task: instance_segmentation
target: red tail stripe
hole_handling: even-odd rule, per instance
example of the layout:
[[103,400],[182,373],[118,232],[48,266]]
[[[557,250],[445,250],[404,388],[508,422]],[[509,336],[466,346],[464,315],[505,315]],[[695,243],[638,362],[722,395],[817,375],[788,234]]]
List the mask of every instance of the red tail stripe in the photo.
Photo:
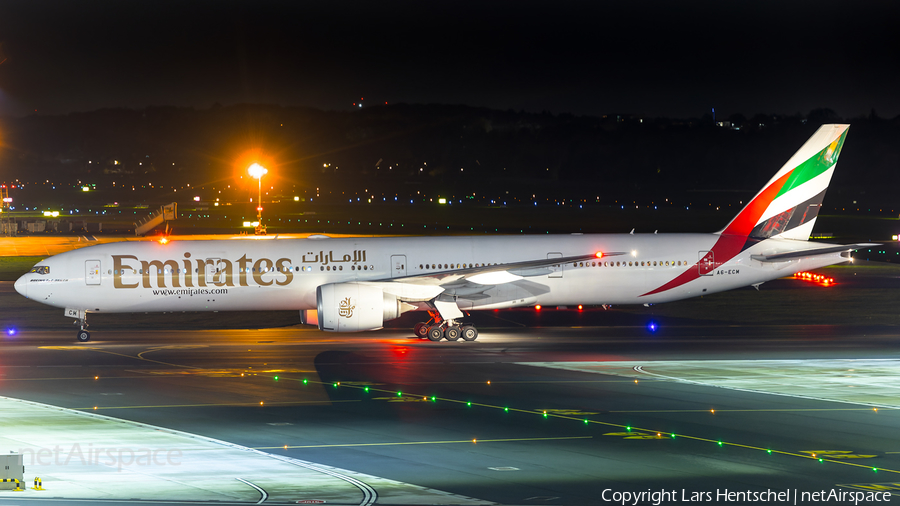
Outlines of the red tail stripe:
[[767,187],[750,202],[732,221],[722,233],[724,235],[731,235],[748,236],[758,222],[762,215],[777,195],[788,179],[794,170],[791,170]]
[[[714,263],[713,269],[727,262],[736,256],[741,251],[745,241],[745,236],[732,236],[721,234],[712,249]],[[692,266],[675,278],[661,286],[640,296],[651,295],[669,290],[682,285],[699,278],[699,262]]]

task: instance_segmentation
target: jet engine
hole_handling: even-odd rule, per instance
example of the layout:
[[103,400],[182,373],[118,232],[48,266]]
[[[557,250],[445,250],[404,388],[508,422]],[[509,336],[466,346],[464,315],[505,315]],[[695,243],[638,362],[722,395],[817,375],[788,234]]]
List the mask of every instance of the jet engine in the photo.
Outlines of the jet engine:
[[378,286],[356,283],[337,283],[318,286],[317,291],[318,326],[321,331],[351,332],[375,330],[383,327],[383,322],[397,318],[401,313],[415,308],[399,300],[396,296],[387,294]]

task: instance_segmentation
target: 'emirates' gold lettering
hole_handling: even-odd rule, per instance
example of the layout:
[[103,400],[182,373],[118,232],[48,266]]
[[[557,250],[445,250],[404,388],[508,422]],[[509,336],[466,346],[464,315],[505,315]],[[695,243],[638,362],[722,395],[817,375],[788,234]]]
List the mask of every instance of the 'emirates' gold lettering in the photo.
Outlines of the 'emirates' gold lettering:
[[[293,267],[291,258],[279,258],[275,260],[264,258],[252,259],[245,254],[234,261],[222,258],[192,258],[191,252],[184,252],[181,260],[141,260],[135,255],[112,255],[113,265],[112,273],[114,289],[153,288],[202,288],[211,285],[219,287],[250,286],[250,273],[255,284],[261,286],[286,286],[293,282],[295,275],[295,268],[298,273],[301,266]],[[303,263],[321,263],[323,267],[318,270],[324,270],[326,265],[350,262],[354,265],[361,262],[366,262],[365,250],[354,250],[353,255],[345,254],[336,257],[333,251],[326,253],[322,250],[318,254],[308,253],[313,257],[309,259],[303,254]],[[327,269],[332,272],[339,270],[336,265]],[[311,270],[308,266],[304,266],[304,271]],[[140,281],[135,277],[129,276],[140,275]],[[150,275],[153,270],[156,276]]]

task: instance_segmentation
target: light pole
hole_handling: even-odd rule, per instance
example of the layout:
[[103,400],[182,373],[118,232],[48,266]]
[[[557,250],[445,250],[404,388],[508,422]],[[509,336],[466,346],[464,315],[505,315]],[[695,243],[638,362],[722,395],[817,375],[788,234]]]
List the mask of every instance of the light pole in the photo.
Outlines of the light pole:
[[255,235],[266,235],[266,227],[262,224],[261,215],[262,210],[261,199],[261,178],[269,171],[257,163],[254,163],[249,167],[248,171],[250,175],[258,180],[258,190],[257,213],[257,225],[255,228]]

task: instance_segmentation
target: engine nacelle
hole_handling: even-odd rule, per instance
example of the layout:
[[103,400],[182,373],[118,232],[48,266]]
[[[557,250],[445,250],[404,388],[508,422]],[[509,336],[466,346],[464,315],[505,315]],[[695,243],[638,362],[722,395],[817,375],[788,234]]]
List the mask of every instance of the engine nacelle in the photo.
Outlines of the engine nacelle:
[[318,328],[325,331],[348,332],[375,330],[382,328],[385,321],[397,318],[405,310],[412,308],[401,302],[396,296],[384,293],[380,287],[356,283],[337,283],[324,285],[317,287],[317,298]]

